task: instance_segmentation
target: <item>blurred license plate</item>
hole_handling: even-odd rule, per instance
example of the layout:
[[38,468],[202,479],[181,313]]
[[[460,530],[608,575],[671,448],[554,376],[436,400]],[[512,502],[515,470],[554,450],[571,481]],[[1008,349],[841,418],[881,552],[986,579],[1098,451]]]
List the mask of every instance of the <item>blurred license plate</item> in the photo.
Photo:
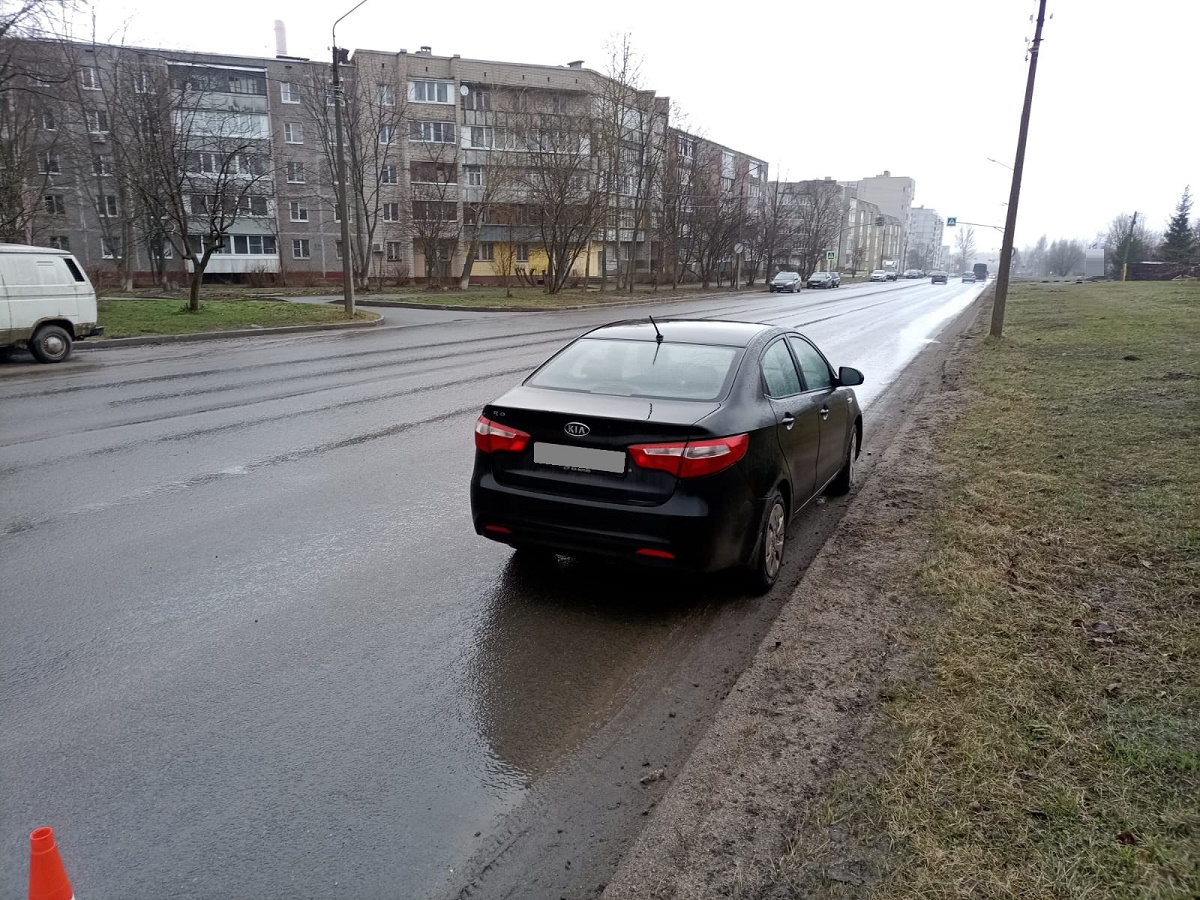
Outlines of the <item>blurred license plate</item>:
[[625,453],[593,448],[542,443],[534,443],[534,463],[572,469],[577,469],[622,474],[625,470]]

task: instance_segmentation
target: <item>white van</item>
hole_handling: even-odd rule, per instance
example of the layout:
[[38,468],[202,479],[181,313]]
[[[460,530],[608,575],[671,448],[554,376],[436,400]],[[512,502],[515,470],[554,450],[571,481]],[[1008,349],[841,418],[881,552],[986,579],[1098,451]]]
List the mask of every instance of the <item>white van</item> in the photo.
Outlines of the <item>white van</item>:
[[38,361],[45,363],[60,362],[68,358],[75,340],[103,334],[104,328],[97,324],[97,298],[94,290],[78,261],[68,252],[50,248],[0,243],[0,352],[12,347],[26,347]]

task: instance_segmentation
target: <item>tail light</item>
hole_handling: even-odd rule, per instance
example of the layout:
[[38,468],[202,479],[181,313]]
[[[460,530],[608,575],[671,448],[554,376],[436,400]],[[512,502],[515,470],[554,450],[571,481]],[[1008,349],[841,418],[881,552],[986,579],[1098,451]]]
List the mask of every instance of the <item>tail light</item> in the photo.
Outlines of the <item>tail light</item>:
[[490,453],[498,451],[520,451],[524,449],[530,440],[530,435],[520,430],[497,423],[481,415],[477,421],[475,428],[475,443],[477,448],[486,453]]
[[636,445],[629,447],[629,453],[634,463],[643,468],[664,470],[680,478],[692,478],[713,474],[731,466],[744,457],[748,448],[749,434],[743,434],[709,440]]

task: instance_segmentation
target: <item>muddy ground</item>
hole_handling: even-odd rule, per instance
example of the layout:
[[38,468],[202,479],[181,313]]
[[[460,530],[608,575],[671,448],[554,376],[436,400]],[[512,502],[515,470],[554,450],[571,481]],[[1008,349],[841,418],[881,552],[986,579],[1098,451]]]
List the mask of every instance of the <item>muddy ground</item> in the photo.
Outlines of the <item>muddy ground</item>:
[[884,829],[860,798],[888,763],[891,748],[886,719],[886,701],[921,676],[921,624],[939,613],[914,588],[915,574],[931,542],[931,516],[944,478],[933,453],[939,435],[955,421],[965,397],[958,391],[959,375],[984,336],[991,291],[942,332],[941,339],[914,362],[908,380],[909,402],[899,405],[905,419],[856,491],[858,496],[780,614],[714,722],[602,894],[606,900],[858,896],[887,870],[889,849]]

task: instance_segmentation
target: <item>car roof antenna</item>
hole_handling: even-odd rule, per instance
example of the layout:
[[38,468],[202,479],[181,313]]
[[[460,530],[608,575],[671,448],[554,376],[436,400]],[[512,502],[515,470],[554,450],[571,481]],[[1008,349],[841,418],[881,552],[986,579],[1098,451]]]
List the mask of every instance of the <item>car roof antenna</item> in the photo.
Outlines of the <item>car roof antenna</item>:
[[648,315],[648,318],[651,324],[654,328],[656,333],[656,341],[659,345],[663,342],[664,338],[662,334],[659,330],[657,325],[654,320],[652,315]]

